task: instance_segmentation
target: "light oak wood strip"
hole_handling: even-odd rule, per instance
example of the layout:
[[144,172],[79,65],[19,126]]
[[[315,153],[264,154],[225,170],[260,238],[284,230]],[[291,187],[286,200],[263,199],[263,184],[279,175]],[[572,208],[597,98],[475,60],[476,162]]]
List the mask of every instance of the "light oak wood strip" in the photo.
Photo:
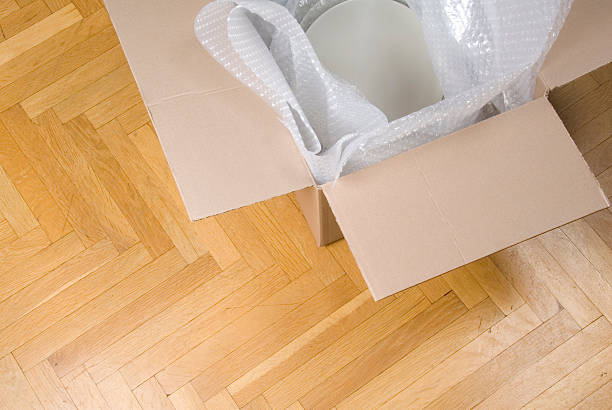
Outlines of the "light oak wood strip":
[[128,137],[117,122],[112,122],[99,129],[99,134],[111,153],[121,165],[126,174],[161,225],[165,232],[187,262],[194,262],[198,257],[198,253],[185,232],[189,232],[191,237],[195,237],[194,226],[190,222],[185,213],[178,209],[171,200],[167,200],[167,195],[161,182],[157,179],[155,174]]
[[426,405],[455,384],[523,337],[538,326],[541,322],[535,313],[525,304],[471,342],[411,384],[384,404],[381,408],[391,408],[422,407]]
[[0,301],[3,301],[10,296],[22,289],[76,255],[84,249],[83,245],[76,234],[70,233],[41,251],[26,262],[15,267],[9,271],[0,275]]
[[259,233],[271,255],[277,262],[282,269],[286,271],[293,280],[311,268],[311,266],[294,243],[282,230],[264,203],[257,203],[250,206],[242,208],[248,219]]
[[77,9],[71,4],[54,13],[47,18],[33,25],[1,43],[0,44],[0,66],[46,40],[64,29],[83,19]]
[[452,290],[446,281],[443,275],[441,275],[430,279],[418,285],[420,290],[424,293],[431,303],[433,303]]
[[72,230],[72,226],[67,222],[66,213],[61,210],[31,165],[2,122],[0,120],[0,163],[11,180],[49,238],[54,241],[65,235],[66,230]]
[[43,0],[38,0],[0,19],[0,26],[5,37],[7,39],[15,35],[47,17],[52,13]]
[[110,409],[97,387],[87,372],[81,367],[61,379],[68,393],[73,401],[79,409]]
[[225,232],[218,223],[215,217],[208,217],[195,222],[196,229],[205,239],[210,249],[210,252],[222,268],[226,268],[237,262],[241,258],[240,254]]
[[342,268],[360,290],[368,289],[367,285],[357,265],[345,239],[342,239],[327,246],[326,247]]
[[489,257],[485,257],[469,264],[466,267],[495,304],[501,309],[503,313],[507,315],[521,306],[525,302],[522,298]]
[[20,6],[18,7],[22,8],[33,2],[35,0],[16,0],[16,3]]
[[227,410],[234,409],[238,410],[239,408],[236,404],[232,399],[231,395],[224,388],[216,394],[205,402],[206,408],[210,410]]
[[505,276],[525,301],[538,316],[543,321],[547,320],[559,312],[560,308],[559,303],[547,286],[543,278],[538,276],[538,271],[530,259],[530,245],[521,243],[489,256],[494,263]]
[[134,390],[134,394],[143,409],[174,410],[174,407],[157,382],[155,378],[150,378],[135,389]]
[[[70,48],[45,62],[32,67],[31,71],[16,73],[11,77],[12,81],[3,86],[0,95],[0,111],[8,108],[34,95],[70,74],[83,66],[89,61],[99,56],[118,44],[118,40],[113,28],[109,27],[107,21],[97,16],[92,16],[93,21],[87,21],[77,25],[80,30],[69,28],[65,32],[72,33],[73,37],[64,40],[62,44],[56,46],[55,44],[49,45],[55,49],[62,49],[61,45],[75,38],[83,37],[82,31],[85,27],[91,30],[102,30],[88,38],[81,38],[82,41],[75,44]],[[64,31],[56,36],[64,38]]]
[[[265,326],[253,329],[252,334],[244,338],[247,342],[231,352],[228,356],[208,367],[192,382],[193,386],[204,400],[211,396],[221,386],[226,386],[236,379],[279,350],[293,339],[309,329],[356,296],[358,292],[348,277],[344,276],[292,310],[275,308]],[[261,306],[274,305],[269,301],[265,301]],[[168,390],[172,385],[168,384],[163,387]],[[279,302],[277,306],[286,306]],[[197,352],[197,348],[191,352]]]
[[123,379],[120,373],[116,372],[101,382],[97,385],[98,389],[108,404],[113,409],[138,410],[142,409],[136,398]]
[[168,396],[169,399],[177,410],[206,410],[204,403],[195,390],[191,384],[187,384],[172,394]]
[[596,175],[600,174],[612,166],[612,137],[608,137],[605,141],[601,143],[584,155],[584,158],[587,162],[592,172]]
[[241,209],[236,209],[216,216],[216,219],[227,234],[245,260],[256,272],[260,272],[268,268],[274,264],[274,260],[263,243],[259,234],[244,214]]
[[24,373],[31,386],[44,408],[49,410],[54,409],[71,410],[76,408],[68,394],[64,386],[53,370],[47,360],[44,360]]
[[526,405],[525,409],[560,408],[569,408],[575,406],[584,398],[588,396],[607,383],[612,379],[612,346],[610,346],[590,359]]
[[376,344],[380,340],[425,310],[430,304],[418,288],[413,288],[410,292],[405,293],[400,299],[395,299],[381,310],[356,327],[352,329],[332,344],[303,365],[294,370],[287,376],[266,390],[264,396],[273,408],[288,406],[304,395],[323,380],[331,375]]
[[593,77],[598,83],[602,84],[604,83],[612,80],[612,63],[608,63],[589,73],[589,75]]
[[[199,373],[245,342],[284,314],[294,309],[301,302],[309,298],[323,287],[314,275],[305,275],[297,281],[290,282],[287,275],[278,268],[274,268],[250,282],[205,313],[173,334],[153,349],[138,359],[139,367],[143,368],[147,362],[150,373],[157,373],[156,377],[167,393],[172,393]],[[136,367],[132,363],[124,369],[133,373]],[[174,347],[180,340],[183,344],[181,348]],[[164,358],[161,362],[153,357]],[[258,285],[262,278],[265,282]],[[157,367],[150,367],[153,362]],[[200,395],[204,401],[207,398]]]
[[347,329],[351,329],[374,314],[393,299],[387,299],[377,303],[373,301],[368,291],[362,291],[361,293],[304,333],[287,344],[281,349],[254,367],[228,386],[228,390],[239,405],[249,402],[265,391],[267,387],[277,382],[296,368],[302,365],[331,344],[345,333]]
[[0,331],[0,352],[10,352],[32,338],[97,297],[142,267],[151,260],[151,259],[143,245],[139,244],[67,288],[27,314],[15,323]]
[[612,167],[611,167],[597,176],[597,179],[603,191],[607,196],[609,201],[611,200],[612,196]]
[[20,238],[16,239],[12,242],[0,249],[0,274],[4,273],[21,264],[24,263],[41,250],[48,246],[50,242],[44,231],[39,227],[37,227]]
[[9,244],[17,239],[17,236],[12,228],[6,219],[0,217],[0,249]]
[[66,122],[74,118],[87,110],[106,98],[112,95],[134,81],[129,65],[125,64],[105,75],[89,85],[73,94],[53,107],[54,110],[62,122]]
[[19,193],[2,167],[0,167],[0,212],[9,223],[19,237],[30,231],[39,225],[38,221]]
[[[113,373],[150,348],[156,349],[161,348],[163,344],[156,344],[179,329],[176,335],[184,334],[190,336],[197,340],[196,344],[203,340],[198,336],[197,331],[191,332],[190,327],[197,327],[198,322],[204,323],[204,328],[208,331],[216,326],[212,323],[213,318],[220,320],[226,314],[235,314],[239,309],[229,309],[240,305],[243,299],[253,294],[257,299],[260,291],[267,289],[264,282],[259,281],[267,276],[259,277],[246,287],[247,291],[243,293],[240,289],[255,276],[252,270],[242,260],[223,272],[196,290],[115,343],[103,352],[85,363],[94,379],[98,381]],[[176,358],[185,353],[188,349],[183,350],[182,344],[171,342],[168,346],[172,357]],[[289,281],[284,273],[272,270],[271,274],[280,274],[285,284]],[[190,343],[184,338],[178,338],[181,342]],[[235,292],[235,297],[227,297]],[[224,299],[225,303],[217,303]]]
[[14,355],[21,367],[27,370],[34,365],[108,317],[144,294],[165,280],[175,271],[174,266],[184,266],[184,262],[177,251],[173,249],[137,271],[83,306],[54,324],[15,350]]
[[490,361],[455,385],[429,404],[426,408],[471,408],[501,386],[515,374],[524,370],[533,362],[538,361],[579,332],[580,328],[566,311],[562,311],[514,344]]
[[[183,231],[190,241],[197,255],[201,256],[209,251],[208,243],[214,246],[218,245],[214,241],[223,239],[219,236],[209,238],[206,231],[200,228],[200,225],[189,220],[173,176],[168,165],[160,143],[155,133],[149,123],[127,136],[133,143],[140,155],[135,152],[132,154],[136,157],[142,156],[153,172],[151,175],[147,169],[147,174],[151,176],[155,175],[159,178],[160,189],[165,192],[164,196],[168,207],[172,210],[174,216]],[[222,268],[228,268],[232,263],[223,263],[216,257],[215,252],[211,252],[217,261]],[[227,246],[224,240],[219,246]],[[135,148],[126,143],[125,146],[130,146],[130,151]]]
[[135,83],[131,83],[114,94],[88,110],[84,114],[94,127],[98,128],[119,116],[143,100]]
[[584,218],[584,219],[589,225],[600,237],[606,244],[608,248],[612,247],[612,213],[609,208],[597,212],[590,215]]
[[242,407],[242,409],[249,410],[273,410],[262,395],[258,396],[246,405],[247,406]]
[[0,358],[0,407],[8,409],[15,409],[19,408],[28,409],[44,409],[18,365],[13,356],[10,354]]
[[[519,408],[537,396],[579,366],[608,346],[612,336],[612,326],[604,317],[600,318],[544,357],[534,363],[523,372],[516,374],[496,391],[477,406],[482,409],[491,408],[503,403],[504,408]],[[508,370],[514,371],[514,366],[507,366]]]
[[563,121],[570,134],[582,127],[603,112],[612,107],[612,82],[605,82],[583,97],[563,110],[558,111],[559,116]]
[[587,153],[593,149],[612,135],[612,108],[608,108],[607,110],[600,114],[584,125],[571,133],[571,136],[582,153]]
[[370,380],[366,384],[337,405],[337,409],[351,409],[359,407],[368,408],[375,408],[402,390],[445,359],[489,329],[504,317],[502,313],[491,300],[487,299],[465,314],[444,329],[437,333],[383,372]]
[[592,75],[586,74],[569,83],[551,90],[548,96],[549,100],[557,112],[563,111],[597,88],[600,84]]
[[612,285],[583,255],[561,229],[556,229],[540,236],[539,239],[544,246],[559,263],[568,274],[603,314],[607,317],[608,321],[612,320],[612,300],[609,296],[612,292]]
[[113,198],[121,211],[125,216],[140,239],[154,257],[162,254],[172,247],[172,242],[121,167],[101,138],[84,117],[78,117],[67,124],[67,128],[73,137],[75,143]]
[[85,244],[93,244],[105,238],[98,227],[94,225],[90,214],[83,206],[83,199],[49,147],[45,142],[38,129],[30,120],[25,112],[19,106],[15,106],[0,114],[0,118],[9,130],[13,138],[17,143],[47,187],[57,204],[68,216],[69,221],[78,233]]
[[472,308],[484,300],[487,296],[486,292],[482,289],[469,270],[465,267],[460,267],[444,274],[444,278],[451,288],[468,308]]
[[612,398],[612,383],[608,382],[603,386],[596,391],[585,398],[574,407],[574,409],[581,410],[604,410],[609,408],[610,399]]
[[89,220],[95,224],[96,228],[102,230],[120,252],[124,251],[138,242],[138,237],[131,226],[99,179],[83,154],[78,148],[72,137],[53,112],[49,111],[42,114],[39,118],[41,132],[43,137],[58,161],[74,183],[79,192],[75,195],[77,199],[83,197],[81,201],[86,203]]
[[60,292],[114,258],[119,254],[109,241],[103,241],[90,248],[84,250],[80,253],[22,289],[0,303],[0,329],[9,325],[53,297]]
[[[39,67],[46,64],[51,60],[65,52],[79,43],[81,43],[105,28],[109,27],[111,23],[106,10],[101,10],[93,15],[77,22],[67,28],[60,31],[46,40],[34,47],[29,49],[13,59],[0,66],[0,87],[5,87]],[[62,59],[55,62],[60,69],[61,65]],[[57,79],[71,71],[61,73],[61,70]],[[4,99],[2,105],[3,109],[14,104],[5,105]],[[0,93],[0,96],[4,96],[4,93]]]
[[563,307],[568,311],[581,327],[583,327],[589,324],[601,315],[600,311],[596,308],[590,300],[580,289],[573,280],[563,269],[545,248],[542,243],[540,238],[534,238],[523,243],[534,268],[537,272],[538,276],[545,280],[548,287]]
[[300,398],[300,403],[307,408],[327,409],[333,407],[361,387],[369,380],[384,371],[413,350],[420,344],[449,325],[467,311],[466,307],[454,293],[450,293],[441,298],[416,317],[387,336],[363,354],[322,382],[316,387]]
[[[265,206],[269,209],[272,216],[278,223],[280,227],[297,247],[308,263],[317,274],[325,285],[328,285],[344,274],[345,272],[334,258],[326,247],[318,247],[316,244],[304,217],[299,210],[287,196],[280,196],[265,201]],[[358,281],[357,287],[362,290],[361,282]],[[349,276],[353,282],[356,282],[355,278]]]
[[144,103],[140,102],[135,105],[117,117],[117,120],[121,125],[124,131],[129,134],[144,126],[151,120],[147,109]]
[[204,257],[192,264],[180,269],[183,264],[174,264],[168,269],[176,273],[154,288],[97,325],[91,328],[74,340],[51,355],[48,359],[60,377],[92,357],[100,353],[113,343],[130,332],[149,319],[167,308],[202,284],[214,277],[220,270],[213,259],[209,257]]
[[101,0],[71,0],[75,5],[83,16],[87,16],[95,12],[99,9],[103,7],[103,4]]
[[0,18],[3,18],[8,15],[20,9],[17,3],[13,0],[0,0]]
[[565,233],[581,252],[601,274],[608,282],[612,284],[612,251],[593,229],[583,220],[578,220],[559,228]]
[[122,50],[119,45],[114,47],[54,82],[22,101],[20,104],[29,117],[33,118],[64,100],[66,97],[66,90],[72,90],[72,92],[83,89],[105,75],[118,68],[126,62]]
[[67,5],[72,1],[68,0],[45,0],[45,2],[49,8],[53,11],[56,11]]

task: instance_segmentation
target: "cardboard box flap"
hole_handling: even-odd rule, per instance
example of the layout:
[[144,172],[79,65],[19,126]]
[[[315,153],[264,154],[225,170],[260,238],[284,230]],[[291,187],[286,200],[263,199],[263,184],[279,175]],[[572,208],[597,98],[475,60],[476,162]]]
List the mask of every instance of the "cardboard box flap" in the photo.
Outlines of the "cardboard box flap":
[[206,52],[197,40],[193,31],[193,19],[207,1],[199,0],[187,0],[179,3],[156,0],[106,0],[106,5],[154,125],[190,217],[194,220],[300,189],[313,184],[309,171],[288,130],[281,124],[274,111],[261,99],[235,79]]
[[558,37],[548,54],[540,71],[539,76],[549,89],[563,85],[612,61],[612,0],[574,0],[572,8]]
[[322,186],[325,194],[374,298],[379,299],[551,229],[608,206],[607,199],[549,102],[544,97],[523,106],[417,148]]

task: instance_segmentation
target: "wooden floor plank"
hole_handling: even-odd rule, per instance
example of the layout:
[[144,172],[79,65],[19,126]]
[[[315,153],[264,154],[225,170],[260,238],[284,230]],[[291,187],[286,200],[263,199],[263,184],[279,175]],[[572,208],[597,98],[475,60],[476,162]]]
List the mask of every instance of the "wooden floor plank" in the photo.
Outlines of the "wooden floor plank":
[[0,358],[0,407],[8,409],[16,408],[33,409],[44,409],[28,382],[22,371],[19,367],[13,356],[10,354]]
[[177,410],[206,410],[204,403],[199,396],[191,384],[187,384],[172,394],[168,396],[169,399]]
[[103,241],[90,248],[84,250],[72,258],[20,290],[0,303],[0,329],[6,327],[45,302],[91,272],[118,256],[117,252],[109,241]]
[[89,329],[110,316],[168,278],[171,274],[175,272],[175,268],[184,266],[184,262],[176,250],[172,250],[140,269],[77,310],[60,320],[18,348],[14,352],[17,360],[22,368],[28,369],[43,359],[47,357]]
[[61,9],[54,13],[49,17],[35,24],[13,36],[13,37],[0,43],[0,66],[46,40],[64,29],[81,20],[82,16],[72,4]]
[[199,260],[181,269],[185,264],[179,263],[169,265],[168,270],[175,273],[167,279],[102,322],[93,327],[51,355],[48,359],[60,377],[102,351],[107,347],[180,299],[216,275],[220,270],[212,258],[204,257]]
[[0,275],[29,260],[34,255],[49,245],[50,242],[44,231],[39,227],[32,230],[21,237],[14,240],[0,249]]
[[143,409],[151,409],[153,408],[163,410],[174,410],[174,407],[157,382],[155,378],[150,378],[135,389],[134,390],[134,394]]
[[84,115],[92,124],[96,129],[116,118],[130,109],[141,101],[141,97],[135,83],[131,83],[114,94],[102,101],[85,112]]
[[596,391],[585,398],[574,407],[574,409],[581,410],[603,410],[609,408],[610,399],[612,398],[612,383],[608,382]]
[[610,381],[612,377],[612,346],[610,346],[591,358],[589,360],[531,401],[525,405],[525,409],[539,409],[548,407],[565,408],[570,408],[576,405],[586,397],[593,393]]
[[37,0],[24,7],[0,19],[0,26],[6,39],[10,38],[15,35],[42,20],[51,14],[50,10],[43,0]]
[[404,294],[401,299],[396,299],[358,326],[354,328],[313,358],[265,391],[264,396],[273,408],[280,407],[285,407],[290,405],[317,385],[323,380],[331,375],[376,344],[380,340],[422,312],[430,305],[420,290],[414,288],[411,292]]
[[[299,335],[309,329],[356,296],[358,292],[347,277],[343,276],[291,310],[287,309],[281,314],[279,307],[287,307],[286,303],[280,302],[276,304],[264,301],[261,307],[274,306],[266,325],[252,330],[251,336],[245,332],[246,344],[238,345],[227,357],[223,357],[198,375],[192,383],[201,397],[205,400],[213,394],[221,386],[226,386],[278,350]],[[164,386],[166,391],[170,391],[171,386]],[[275,330],[273,339],[270,336],[273,329]],[[231,367],[226,363],[234,363]],[[192,351],[197,353],[197,348]],[[244,325],[236,329],[244,328]]]
[[[239,306],[253,294],[256,299],[260,291],[267,289],[266,283],[267,275],[254,278],[254,273],[244,262],[240,261],[167,309],[154,317],[95,357],[89,360],[86,365],[95,380],[99,381],[118,370],[145,352],[151,357],[164,363],[170,362],[189,350],[182,347],[193,343],[198,344],[202,339],[197,330],[200,321],[207,331],[213,328],[212,319],[227,314],[234,314],[238,309],[229,309]],[[284,273],[273,269],[270,279],[277,278],[285,284],[289,281]],[[192,336],[195,342],[189,342],[186,336]],[[164,351],[169,353],[170,359],[165,359]],[[148,360],[144,360],[148,367],[152,365]],[[195,328],[192,333],[191,326]],[[168,338],[168,342],[162,342]]]
[[73,137],[74,142],[105,187],[142,242],[148,249],[152,256],[159,256],[172,248],[172,243],[167,234],[163,229],[159,222],[144,201],[119,164],[101,138],[84,117],[78,117],[67,124],[67,128]]
[[518,308],[525,302],[507,279],[499,270],[489,257],[485,257],[469,264],[466,267],[472,274],[491,299],[502,311],[502,312],[507,315]]
[[18,10],[19,10],[19,5],[14,1],[16,0],[0,0],[0,18],[3,18],[8,15]]
[[9,223],[18,236],[21,236],[38,226],[39,222],[25,202],[20,194],[2,167],[0,167],[0,212]]
[[422,407],[426,405],[448,389],[476,370],[537,327],[541,322],[535,313],[526,304],[492,327],[490,331],[484,333],[421,377],[384,404],[381,408],[391,408]]
[[[587,360],[607,347],[612,337],[612,325],[602,316],[597,320],[547,355],[533,364],[524,371],[515,375],[492,394],[479,404],[477,408],[484,409],[502,405],[506,408],[519,408],[543,392]],[[505,368],[514,370],[514,365]]]
[[124,253],[112,261],[104,265],[51,298],[40,306],[34,309],[16,322],[0,331],[0,352],[8,352],[12,351],[62,319],[88,303],[142,267],[151,260],[145,248],[139,244]]
[[4,248],[4,247],[17,239],[17,236],[12,228],[6,219],[0,217],[0,249]]
[[495,391],[516,373],[528,368],[531,363],[538,361],[579,332],[580,328],[567,312],[562,311],[511,346],[487,363],[472,373],[428,404],[427,408],[471,408],[489,395],[491,391]]
[[443,275],[445,280],[449,285],[450,287],[461,300],[468,308],[472,308],[488,297],[486,293],[474,278],[470,271],[467,267],[459,267]]
[[32,388],[45,409],[52,409],[73,410],[77,408],[68,394],[64,386],[53,370],[53,369],[47,360],[44,360],[24,373]]
[[97,384],[98,389],[111,409],[141,410],[142,408],[136,398],[123,379],[120,373],[118,371]]
[[316,387],[300,398],[300,403],[308,408],[314,408],[325,409],[333,407],[361,387],[369,380],[385,370],[413,350],[430,337],[447,326],[468,310],[454,293],[450,293],[437,301],[416,317],[387,336],[359,357],[329,377]]
[[110,410],[110,408],[93,381],[87,372],[81,367],[61,379],[67,391],[77,408],[82,409],[99,409]]

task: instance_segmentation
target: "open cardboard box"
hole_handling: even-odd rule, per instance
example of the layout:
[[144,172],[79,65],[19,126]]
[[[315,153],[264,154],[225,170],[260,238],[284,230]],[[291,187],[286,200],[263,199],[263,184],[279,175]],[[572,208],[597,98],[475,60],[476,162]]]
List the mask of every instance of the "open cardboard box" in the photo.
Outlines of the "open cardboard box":
[[575,0],[568,19],[539,74],[538,96],[534,101],[339,179],[316,188],[307,166],[290,135],[271,108],[212,59],[193,36],[193,19],[206,0],[186,0],[179,3],[160,0],[106,0],[106,4],[179,188],[190,218],[195,220],[294,191],[318,242],[323,245],[344,235],[375,299],[384,297],[608,206],[608,201],[546,96],[549,91],[612,61],[612,2],[608,0]]

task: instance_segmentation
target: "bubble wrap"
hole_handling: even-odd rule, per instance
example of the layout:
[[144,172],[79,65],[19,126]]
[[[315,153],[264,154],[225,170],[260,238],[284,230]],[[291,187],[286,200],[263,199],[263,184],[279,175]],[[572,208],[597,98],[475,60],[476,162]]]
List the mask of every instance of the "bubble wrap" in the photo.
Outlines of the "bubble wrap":
[[391,122],[352,85],[333,75],[321,65],[304,31],[323,13],[343,0],[217,0],[205,6],[195,18],[194,28],[197,38],[210,54],[239,80],[257,93],[278,113],[300,149],[317,183],[322,184],[378,162],[494,115],[524,104],[533,98],[536,76],[569,11],[571,0],[395,0],[405,3],[414,10],[421,20],[429,53],[445,98],[439,102]]

